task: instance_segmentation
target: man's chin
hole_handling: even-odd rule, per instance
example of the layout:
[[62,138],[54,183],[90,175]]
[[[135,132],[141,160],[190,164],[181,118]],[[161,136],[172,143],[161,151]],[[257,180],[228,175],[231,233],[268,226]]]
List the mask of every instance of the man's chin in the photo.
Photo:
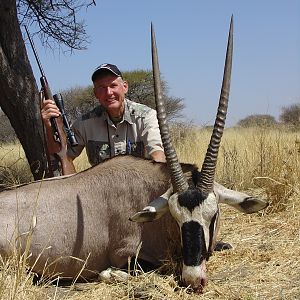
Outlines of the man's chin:
[[121,109],[121,106],[117,103],[113,103],[106,105],[106,109],[109,110],[114,109],[112,110],[117,110]]
[[105,107],[108,112],[114,112],[114,113],[118,112],[122,110],[122,107],[119,102],[114,102],[116,103],[109,103],[109,104],[107,103]]
[[122,102],[115,100],[110,100],[112,101],[107,101],[100,103],[108,112],[112,112],[115,113],[119,112],[123,113],[124,109],[124,106]]
[[106,108],[110,108],[111,107],[116,108],[120,106],[119,102],[115,100],[111,100],[113,101],[107,101],[105,102],[105,106]]

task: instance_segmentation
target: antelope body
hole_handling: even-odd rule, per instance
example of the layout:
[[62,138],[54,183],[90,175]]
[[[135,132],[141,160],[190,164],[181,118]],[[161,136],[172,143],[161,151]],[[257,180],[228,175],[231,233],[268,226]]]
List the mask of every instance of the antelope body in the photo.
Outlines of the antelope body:
[[[167,165],[129,156],[120,156],[80,173],[62,178],[41,181],[28,184],[9,190],[0,193],[0,255],[6,255],[12,252],[15,244],[19,244],[24,251],[27,242],[31,240],[29,262],[35,272],[39,274],[53,275],[57,273],[63,277],[75,278],[87,259],[86,270],[82,273],[83,277],[89,278],[97,276],[97,273],[111,266],[119,268],[124,267],[128,260],[128,256],[135,257],[139,243],[143,242],[140,258],[157,266],[164,257],[168,242],[167,234],[174,230],[178,230],[173,218],[167,217],[158,222],[143,224],[133,223],[128,220],[135,212],[147,205],[153,199],[158,197],[166,191],[170,185]],[[188,165],[184,167],[192,170],[193,166]],[[71,257],[79,258],[83,261],[77,260]]]
[[[138,246],[142,243],[139,258],[157,267],[169,257],[170,243],[174,245],[174,241],[179,240],[179,227],[165,208],[157,210],[157,205],[151,210],[152,204],[165,198],[160,197],[170,186],[170,177],[168,168],[166,164],[130,156],[118,156],[80,173],[74,175],[35,182],[17,187],[0,193],[0,252],[2,256],[6,256],[13,252],[15,246],[21,247],[21,251],[25,251],[26,245],[30,242],[29,263],[35,273],[51,276],[59,276],[65,278],[75,278],[84,267],[81,277],[92,278],[109,267],[124,268],[129,257],[136,257]],[[266,206],[264,202],[242,193],[226,189],[215,182],[215,195],[223,202],[230,201],[230,205],[234,206],[244,212],[253,212]],[[183,163],[182,168],[187,177],[192,182],[192,173],[196,175],[198,171],[195,166]],[[216,232],[210,237],[208,232],[207,240],[210,245],[205,253],[212,252]],[[149,221],[161,217],[158,221],[143,223],[135,223],[128,220],[131,215],[134,220]],[[136,214],[143,206],[148,208]],[[193,245],[193,241],[189,241],[186,247]],[[165,216],[160,215],[163,209]],[[176,246],[180,249],[180,243]]]

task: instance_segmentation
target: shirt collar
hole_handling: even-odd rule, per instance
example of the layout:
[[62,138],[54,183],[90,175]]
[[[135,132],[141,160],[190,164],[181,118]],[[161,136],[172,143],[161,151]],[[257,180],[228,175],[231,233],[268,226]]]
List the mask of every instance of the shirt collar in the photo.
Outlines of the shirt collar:
[[130,108],[130,102],[129,100],[125,98],[124,102],[125,106],[124,117],[123,115],[123,120],[127,121],[129,124],[133,124],[134,122],[132,120]]

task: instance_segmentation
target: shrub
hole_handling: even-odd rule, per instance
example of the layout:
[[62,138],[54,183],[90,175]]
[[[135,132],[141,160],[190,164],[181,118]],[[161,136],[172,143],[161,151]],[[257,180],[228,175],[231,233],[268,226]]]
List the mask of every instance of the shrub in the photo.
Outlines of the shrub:
[[274,127],[278,124],[276,120],[273,116],[264,114],[257,114],[255,115],[251,115],[241,120],[236,124],[239,126],[245,128],[253,127],[270,128]]

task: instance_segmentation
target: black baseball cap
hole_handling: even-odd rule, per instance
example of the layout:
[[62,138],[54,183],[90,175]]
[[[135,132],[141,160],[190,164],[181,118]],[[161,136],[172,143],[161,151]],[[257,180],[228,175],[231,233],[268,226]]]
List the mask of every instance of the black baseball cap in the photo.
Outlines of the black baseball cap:
[[103,63],[95,69],[92,75],[92,81],[94,81],[97,75],[98,76],[101,72],[105,71],[109,71],[119,77],[122,77],[122,74],[116,65],[105,63]]

